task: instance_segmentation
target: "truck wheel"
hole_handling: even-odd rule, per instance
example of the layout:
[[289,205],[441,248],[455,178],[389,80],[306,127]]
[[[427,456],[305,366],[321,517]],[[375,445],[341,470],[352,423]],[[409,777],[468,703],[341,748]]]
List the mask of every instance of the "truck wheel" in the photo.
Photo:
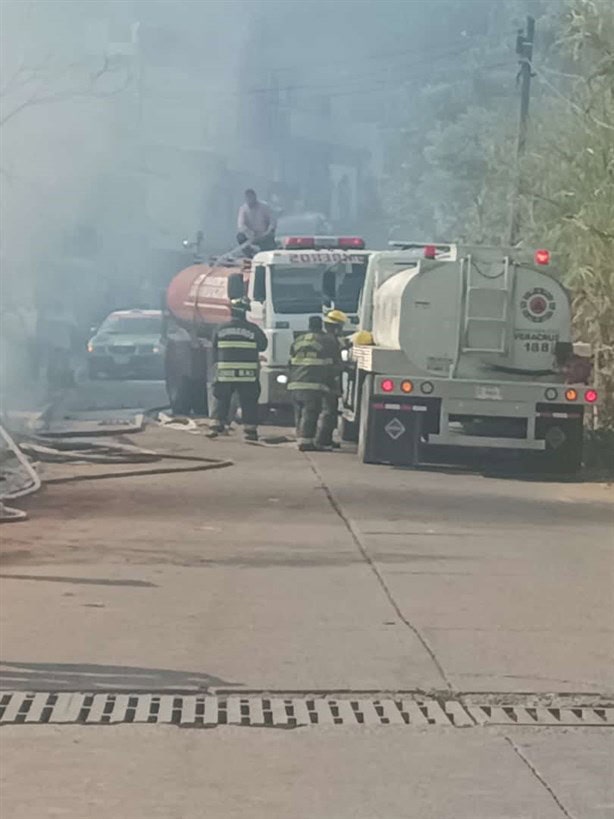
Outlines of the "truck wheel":
[[363,463],[370,464],[378,463],[373,452],[373,446],[372,435],[370,430],[371,412],[371,403],[373,383],[373,376],[370,372],[365,378],[362,387],[360,402],[360,416],[358,436],[358,457]]
[[358,426],[356,421],[351,421],[342,416],[340,427],[340,436],[342,441],[355,443],[358,439]]
[[579,472],[582,465],[583,443],[583,421],[581,417],[577,419],[549,419],[541,430],[537,430],[539,435],[545,439],[546,447],[542,452],[534,453],[537,457],[532,460],[532,466],[534,471],[552,474],[563,474],[572,475]]

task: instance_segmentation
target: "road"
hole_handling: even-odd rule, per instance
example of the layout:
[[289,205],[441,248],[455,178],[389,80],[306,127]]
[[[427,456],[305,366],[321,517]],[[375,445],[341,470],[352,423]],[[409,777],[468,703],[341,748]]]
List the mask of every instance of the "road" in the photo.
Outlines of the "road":
[[[353,452],[300,454],[291,445],[249,446],[235,436],[210,441],[201,435],[152,426],[131,438],[139,445],[168,453],[234,460],[233,466],[219,470],[56,484],[29,501],[30,521],[10,527],[2,542],[2,688],[8,692],[40,692],[22,723],[2,726],[2,819],[74,818],[253,819],[602,819],[614,816],[614,731],[605,723],[614,697],[613,492],[604,484],[510,481],[457,470],[416,471],[359,465]],[[160,385],[83,384],[62,406],[62,412],[157,402]]]

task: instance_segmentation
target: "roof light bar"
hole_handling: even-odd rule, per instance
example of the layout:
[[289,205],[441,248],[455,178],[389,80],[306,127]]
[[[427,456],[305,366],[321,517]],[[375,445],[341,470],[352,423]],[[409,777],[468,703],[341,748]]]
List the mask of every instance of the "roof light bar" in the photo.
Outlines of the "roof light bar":
[[297,236],[283,238],[283,245],[284,249],[314,249],[316,246],[315,241],[315,237]]
[[337,246],[342,249],[365,249],[365,241],[361,237],[353,236],[349,237],[339,237],[337,241]]
[[340,237],[332,236],[291,236],[282,238],[282,245],[283,249],[331,249],[354,250],[361,250],[365,248],[365,242],[363,238],[356,236],[344,236]]

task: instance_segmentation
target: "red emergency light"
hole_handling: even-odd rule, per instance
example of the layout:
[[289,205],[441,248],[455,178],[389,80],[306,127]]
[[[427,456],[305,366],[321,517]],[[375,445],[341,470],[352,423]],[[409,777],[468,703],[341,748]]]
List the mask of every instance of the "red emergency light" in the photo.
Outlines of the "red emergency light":
[[548,265],[550,261],[550,252],[545,249],[538,249],[535,253],[534,257],[536,264],[543,265]]
[[283,240],[283,245],[285,249],[315,249],[315,237],[296,236],[294,237],[288,237]]
[[283,249],[336,249],[349,250],[364,249],[365,243],[361,237],[351,236],[340,237],[328,236],[292,236],[283,238],[282,243]]
[[341,249],[364,249],[365,245],[364,239],[360,237],[352,236],[354,237],[339,237],[337,242],[337,246]]
[[431,244],[432,245],[426,245],[423,252],[424,258],[429,259],[435,259],[437,250],[436,246]]

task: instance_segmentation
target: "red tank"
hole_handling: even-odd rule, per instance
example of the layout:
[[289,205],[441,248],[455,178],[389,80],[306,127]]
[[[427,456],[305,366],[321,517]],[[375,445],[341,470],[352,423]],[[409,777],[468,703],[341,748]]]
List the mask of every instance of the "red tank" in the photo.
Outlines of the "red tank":
[[228,280],[231,275],[241,273],[246,280],[249,276],[250,264],[247,260],[243,264],[220,266],[205,264],[195,264],[184,269],[175,276],[168,287],[166,296],[167,306],[170,312],[179,324],[189,329],[196,327],[199,334],[208,335],[216,326],[229,320],[230,314],[228,292]]

